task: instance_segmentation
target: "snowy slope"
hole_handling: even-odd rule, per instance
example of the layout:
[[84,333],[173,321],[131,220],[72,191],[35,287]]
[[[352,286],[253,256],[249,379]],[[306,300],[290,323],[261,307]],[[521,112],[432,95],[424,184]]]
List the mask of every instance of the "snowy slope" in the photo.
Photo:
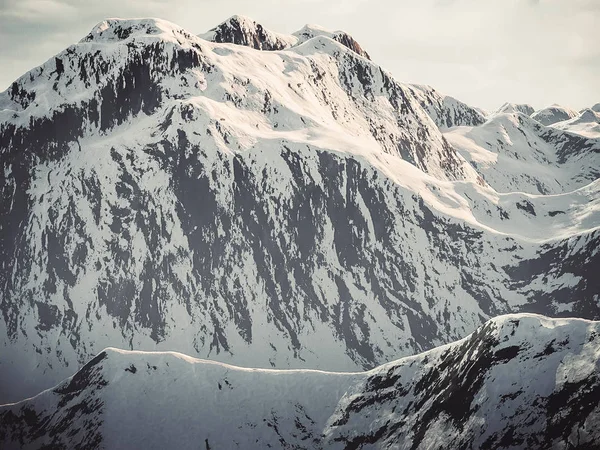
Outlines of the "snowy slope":
[[[0,228],[0,339],[0,401],[18,400],[59,382],[106,346],[143,350],[172,350],[242,366],[360,370],[459,339],[498,314],[521,311],[600,319],[598,296],[600,181],[592,181],[590,168],[597,167],[596,141],[553,129],[533,129],[565,165],[580,163],[580,175],[552,196],[505,191],[482,179],[488,173],[471,165],[464,149],[450,145],[444,126],[481,122],[482,113],[431,90],[400,83],[360,53],[321,31],[301,42],[275,35],[245,19],[237,22],[245,31],[243,45],[206,41],[168,22],[156,19],[106,20],[81,41],[20,78],[0,96]],[[291,45],[281,50],[258,51],[251,43],[275,42],[278,37]]]
[[306,25],[292,35],[297,38],[297,45],[316,37],[326,37],[334,40],[340,43],[354,52],[363,57],[370,60],[370,56],[350,34],[340,30],[331,32],[317,25]]
[[532,194],[558,194],[574,190],[584,186],[597,179],[600,173],[600,134],[581,135],[573,133],[569,125],[565,127],[543,127],[536,120],[518,112],[493,114],[482,126],[455,128],[444,133],[445,137],[460,154],[473,165],[491,187],[500,192],[524,192]]
[[578,114],[577,112],[569,108],[568,108],[555,104],[546,108],[536,111],[532,114],[530,114],[532,118],[546,126],[576,117]]
[[600,138],[600,112],[597,112],[592,109],[584,109],[575,117],[571,119],[555,123],[551,127],[561,130],[572,132],[590,138]]
[[416,97],[423,108],[429,115],[439,128],[444,130],[450,128],[458,126],[475,126],[480,125],[485,122],[485,113],[478,109],[472,107],[449,96],[441,94],[429,86],[419,85],[411,85],[411,94]]
[[39,448],[46,444],[56,448],[180,448],[293,448],[302,449],[341,448],[591,448],[600,438],[600,323],[573,319],[555,320],[533,315],[509,315],[492,320],[461,341],[416,356],[405,358],[363,373],[338,373],[303,370],[271,370],[245,369],[193,358],[176,353],[151,353],[106,349],[70,378],[53,389],[16,404],[0,406],[0,442],[3,448]]

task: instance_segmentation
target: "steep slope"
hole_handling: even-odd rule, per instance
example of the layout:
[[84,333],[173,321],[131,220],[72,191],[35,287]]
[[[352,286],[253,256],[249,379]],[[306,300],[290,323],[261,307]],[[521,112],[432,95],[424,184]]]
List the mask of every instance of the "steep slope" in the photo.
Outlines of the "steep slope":
[[483,177],[487,183],[499,192],[513,192],[517,191],[535,194],[556,194],[570,191],[584,186],[597,179],[600,174],[600,135],[591,134],[587,136],[573,133],[570,127],[563,128],[558,125],[554,128],[541,126],[536,120],[520,113],[496,113],[483,126],[455,128],[443,134],[451,144]]
[[306,370],[288,371],[246,369],[200,360],[174,353],[148,353],[106,349],[65,382],[31,399],[0,407],[0,442],[3,448],[96,448],[296,448],[300,449],[345,448],[496,448],[591,448],[600,438],[600,371],[600,323],[577,320],[551,320],[540,316],[514,315],[493,319],[464,340],[419,355],[395,361],[365,373],[331,373]]
[[[281,51],[260,51],[248,46],[207,42],[163,20],[112,20],[100,23],[86,38],[22,77],[0,96],[0,189],[0,329],[3,351],[0,361],[0,402],[19,399],[55,384],[103,348],[111,346],[144,350],[171,350],[254,367],[304,367],[349,370],[362,369],[459,339],[496,314],[518,311],[599,318],[599,181],[572,192],[549,197],[495,192],[447,141],[425,109],[415,87],[398,83],[376,65],[328,36],[318,36]],[[588,155],[587,141],[579,140],[561,152]]]
[[547,126],[549,125],[576,117],[578,114],[577,112],[571,109],[563,107],[555,104],[545,108],[537,111],[532,114],[531,113],[531,117],[543,125]]
[[451,97],[441,94],[429,86],[419,85],[411,85],[411,94],[415,96],[423,108],[429,115],[439,128],[444,130],[450,128],[458,126],[477,126],[485,123],[485,115],[482,111],[465,104]]

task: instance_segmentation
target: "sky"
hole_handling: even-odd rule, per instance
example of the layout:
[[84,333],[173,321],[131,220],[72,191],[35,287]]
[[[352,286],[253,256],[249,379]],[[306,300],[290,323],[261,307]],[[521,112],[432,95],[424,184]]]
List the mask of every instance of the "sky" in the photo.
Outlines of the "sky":
[[93,0],[0,0],[0,90],[4,90],[19,76],[50,58],[87,34],[94,25],[106,18],[157,17],[171,21],[196,34],[203,33],[235,14],[249,16],[272,31],[292,33],[308,23],[320,25],[331,30],[343,30],[351,34],[370,54],[373,60],[391,73],[398,81],[430,85],[469,104],[493,111],[505,102],[528,103],[537,109],[556,103],[579,110],[600,102],[600,48],[597,29],[600,25],[600,0],[269,0]]

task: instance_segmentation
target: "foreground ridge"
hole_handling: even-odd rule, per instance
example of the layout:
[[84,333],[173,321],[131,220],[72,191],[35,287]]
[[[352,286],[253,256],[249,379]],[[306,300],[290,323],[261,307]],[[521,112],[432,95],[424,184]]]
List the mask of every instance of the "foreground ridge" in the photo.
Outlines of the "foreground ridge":
[[306,370],[247,369],[166,352],[139,352],[105,349],[67,381],[26,401],[0,407],[0,443],[3,448],[37,448],[48,444],[56,448],[197,448],[201,442],[208,448],[269,448],[404,448],[591,448],[600,438],[600,323],[578,319],[550,319],[539,315],[515,314],[490,320],[465,339],[361,373],[341,373]]

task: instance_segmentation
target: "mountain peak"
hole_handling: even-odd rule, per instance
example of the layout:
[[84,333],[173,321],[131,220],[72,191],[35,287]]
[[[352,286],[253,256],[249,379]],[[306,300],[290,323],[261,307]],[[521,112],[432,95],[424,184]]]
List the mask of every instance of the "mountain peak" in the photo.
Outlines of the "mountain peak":
[[80,42],[88,42],[92,41],[101,42],[106,42],[124,40],[135,34],[148,35],[154,35],[180,33],[185,33],[182,28],[168,21],[156,18],[136,18],[132,19],[112,18],[108,18],[98,23]]
[[320,36],[328,37],[340,43],[353,51],[369,60],[371,59],[369,55],[351,35],[344,31],[331,31],[319,25],[306,24],[306,25],[292,35],[298,39],[298,43],[301,43],[313,38]]
[[499,113],[509,113],[518,112],[530,116],[534,113],[534,109],[531,105],[527,104],[520,104],[506,102],[496,111]]
[[233,15],[225,21],[207,32],[199,35],[200,38],[213,42],[220,43],[229,43],[251,47],[260,50],[281,50],[291,46],[297,41],[293,37],[274,32],[269,30],[254,20],[248,17],[240,15]]
[[0,402],[22,398],[49,386],[107,344],[125,348],[172,349],[239,365],[282,368],[293,367],[341,370],[371,369],[378,364],[456,340],[499,312],[528,310],[543,313],[600,317],[595,269],[600,264],[597,197],[599,141],[545,127],[523,114],[499,114],[488,118],[475,108],[428,88],[400,83],[376,64],[346,48],[354,42],[347,34],[309,25],[295,35],[279,35],[242,16],[234,16],[209,34],[227,43],[209,43],[168,22],[155,19],[110,19],[99,24],[85,41],[73,45],[26,74],[0,94],[0,190],[0,327],[5,335],[0,368]]
[[330,31],[320,25],[306,25],[296,32],[290,35],[275,32],[268,29],[253,19],[242,15],[234,15],[206,33],[198,35],[205,40],[217,43],[228,43],[250,47],[258,50],[271,51],[281,50],[296,46],[316,37],[327,37],[343,45],[361,56],[370,60],[370,56],[351,35],[343,31]]
[[578,119],[582,122],[600,122],[599,114],[594,111],[594,110],[590,108],[585,108],[581,113]]
[[222,23],[227,23],[231,24],[235,22],[240,23],[238,24],[255,25],[257,24],[255,20],[247,16],[238,14],[234,14],[229,18]]

